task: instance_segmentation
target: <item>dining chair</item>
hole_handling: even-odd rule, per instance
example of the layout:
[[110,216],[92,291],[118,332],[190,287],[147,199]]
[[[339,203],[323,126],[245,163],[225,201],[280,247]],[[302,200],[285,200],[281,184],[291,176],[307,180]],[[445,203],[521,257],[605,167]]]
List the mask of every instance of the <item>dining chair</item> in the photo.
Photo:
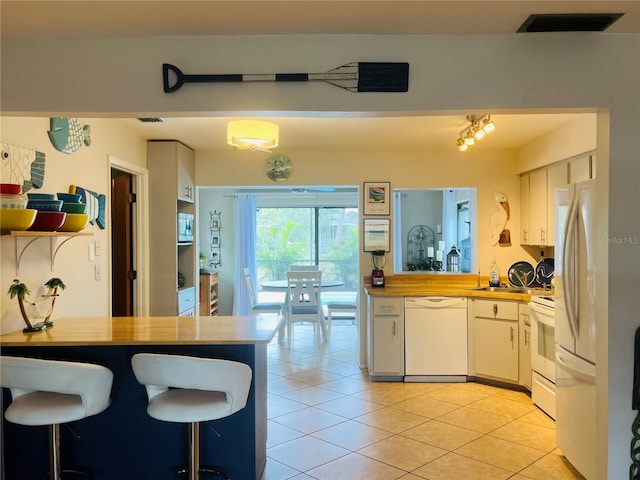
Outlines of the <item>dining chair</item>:
[[276,313],[283,314],[283,303],[277,302],[259,302],[257,296],[255,285],[251,271],[249,268],[244,268],[244,280],[248,298],[249,300],[249,309],[251,313]]
[[325,342],[327,339],[327,335],[321,296],[322,284],[322,272],[318,271],[308,272],[300,271],[296,272],[290,270],[287,274],[287,283],[288,287],[286,300],[287,308],[287,336],[289,345],[291,345],[292,333],[292,324],[302,322],[314,322],[316,327],[318,344],[321,341],[320,336],[321,332]]
[[330,340],[331,334],[332,321],[336,320],[353,319],[357,330],[359,333],[359,290],[353,302],[331,302],[327,303],[327,329],[328,337]]

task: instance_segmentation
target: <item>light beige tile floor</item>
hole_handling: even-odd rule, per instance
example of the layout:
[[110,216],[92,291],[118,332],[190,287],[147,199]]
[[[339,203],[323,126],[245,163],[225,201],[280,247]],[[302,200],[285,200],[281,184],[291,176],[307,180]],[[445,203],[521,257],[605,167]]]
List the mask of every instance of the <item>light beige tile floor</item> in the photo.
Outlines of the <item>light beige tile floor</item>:
[[268,347],[268,424],[267,465],[263,480],[394,480],[455,480],[459,479],[568,480],[582,478],[564,458],[555,444],[555,422],[534,406],[527,394],[476,383],[394,383],[370,381],[367,372],[358,367],[358,339],[355,326],[347,322],[333,324],[331,341],[317,345],[310,325],[295,325],[291,349],[275,340]]

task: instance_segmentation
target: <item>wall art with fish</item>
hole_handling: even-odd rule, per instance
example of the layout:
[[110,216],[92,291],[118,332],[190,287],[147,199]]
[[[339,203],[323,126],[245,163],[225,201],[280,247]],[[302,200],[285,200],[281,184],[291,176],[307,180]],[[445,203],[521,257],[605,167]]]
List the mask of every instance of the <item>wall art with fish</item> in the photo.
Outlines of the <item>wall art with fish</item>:
[[4,183],[20,184],[22,188],[24,194],[32,189],[41,189],[44,183],[45,167],[45,153],[30,149],[9,145],[5,143],[0,143],[0,178],[2,178]]
[[87,146],[91,146],[90,129],[90,125],[81,125],[77,118],[53,117],[50,120],[50,129],[47,133],[53,146],[59,151],[68,154],[76,153],[83,145]]

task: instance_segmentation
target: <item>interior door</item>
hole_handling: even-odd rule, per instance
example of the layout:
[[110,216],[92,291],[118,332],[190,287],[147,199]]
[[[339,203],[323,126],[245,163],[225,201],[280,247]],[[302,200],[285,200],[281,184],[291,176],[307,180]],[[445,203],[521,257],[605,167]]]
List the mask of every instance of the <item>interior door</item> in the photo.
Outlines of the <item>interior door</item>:
[[133,195],[131,189],[132,180],[129,174],[113,170],[112,175],[111,197],[112,253],[112,271],[111,284],[112,298],[111,311],[113,316],[132,316],[134,311],[133,298],[133,282],[135,278],[135,273],[133,269],[132,240],[132,201]]

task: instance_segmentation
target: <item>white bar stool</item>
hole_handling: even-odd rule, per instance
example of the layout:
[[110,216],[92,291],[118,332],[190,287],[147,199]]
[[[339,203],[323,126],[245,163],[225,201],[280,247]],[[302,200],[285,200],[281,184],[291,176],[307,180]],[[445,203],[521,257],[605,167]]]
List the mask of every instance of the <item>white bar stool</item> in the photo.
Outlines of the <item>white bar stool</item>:
[[97,414],[105,410],[110,405],[110,395],[114,374],[106,367],[87,363],[47,360],[19,357],[1,356],[0,361],[0,386],[10,389],[12,400],[5,413],[5,418],[10,422],[21,425],[36,426],[49,425],[50,435],[50,466],[49,479],[59,480],[63,472],[88,475],[76,470],[62,470],[60,459],[60,424],[78,420]]
[[189,441],[190,459],[188,468],[179,470],[178,473],[188,473],[190,480],[200,479],[200,473],[212,473],[230,479],[225,474],[210,467],[201,467],[199,457],[199,422],[208,421],[227,417],[244,408],[247,402],[252,376],[251,368],[245,364],[233,361],[175,355],[142,353],[132,356],[132,368],[138,382],[145,386],[149,400],[147,411],[152,418],[168,422],[189,423]]

